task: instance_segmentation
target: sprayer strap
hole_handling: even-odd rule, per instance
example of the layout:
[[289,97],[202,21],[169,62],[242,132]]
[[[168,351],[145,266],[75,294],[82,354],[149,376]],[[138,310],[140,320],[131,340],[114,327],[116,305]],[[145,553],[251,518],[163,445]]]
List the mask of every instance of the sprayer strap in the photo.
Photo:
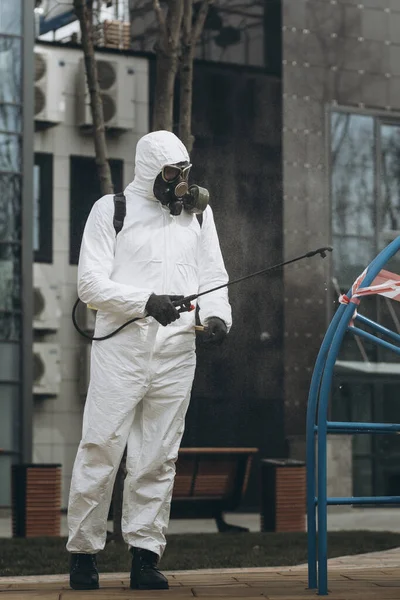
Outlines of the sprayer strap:
[[[117,236],[121,230],[122,230],[126,213],[126,199],[124,193],[119,193],[114,196],[114,212],[113,225]],[[202,227],[203,218],[203,214],[196,214],[197,219],[199,223],[200,227]]]
[[121,230],[123,226],[126,213],[126,199],[123,193],[119,193],[114,196],[114,212],[113,225],[117,236]]

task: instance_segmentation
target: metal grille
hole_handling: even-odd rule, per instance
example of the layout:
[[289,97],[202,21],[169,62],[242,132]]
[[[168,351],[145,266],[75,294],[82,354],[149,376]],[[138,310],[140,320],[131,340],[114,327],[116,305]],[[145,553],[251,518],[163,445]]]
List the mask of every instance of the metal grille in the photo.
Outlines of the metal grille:
[[41,88],[35,86],[34,95],[34,114],[35,116],[39,114],[44,108],[46,103],[46,98]]
[[102,94],[103,111],[104,115],[104,119],[105,123],[109,122],[112,118],[114,118],[116,112],[116,108],[115,103],[112,97],[107,94]]
[[98,76],[99,86],[101,90],[107,90],[111,88],[114,84],[116,80],[116,73],[114,68],[108,61],[99,60],[97,62]]
[[44,374],[45,370],[43,362],[39,354],[33,354],[33,378],[35,382],[41,379],[41,378]]
[[41,54],[35,53],[35,82],[39,81],[46,74],[47,68],[46,62],[44,58]]
[[38,288],[34,288],[33,292],[33,313],[34,317],[36,317],[42,313],[45,307],[45,303],[44,298],[41,292]]

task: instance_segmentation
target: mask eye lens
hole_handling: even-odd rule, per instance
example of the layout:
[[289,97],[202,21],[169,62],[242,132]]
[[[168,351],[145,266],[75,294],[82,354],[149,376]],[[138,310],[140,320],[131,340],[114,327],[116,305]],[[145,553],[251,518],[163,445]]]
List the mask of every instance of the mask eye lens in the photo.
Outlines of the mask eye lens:
[[184,168],[182,171],[182,178],[187,181],[188,180],[191,167],[191,165],[188,165],[190,166]]
[[167,165],[168,166],[164,166],[162,171],[163,179],[168,182],[172,181],[178,178],[181,172],[180,168],[175,166]]

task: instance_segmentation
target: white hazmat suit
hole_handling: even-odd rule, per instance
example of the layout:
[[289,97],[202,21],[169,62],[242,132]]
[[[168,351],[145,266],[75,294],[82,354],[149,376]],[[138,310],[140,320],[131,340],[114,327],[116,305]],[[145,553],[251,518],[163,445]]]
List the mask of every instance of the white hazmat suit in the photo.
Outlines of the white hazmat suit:
[[[112,195],[103,196],[93,206],[84,230],[78,269],[78,293],[81,300],[97,309],[95,336],[104,336],[133,317],[144,317],[108,340],[92,342],[91,363],[91,378],[84,412],[82,437],[73,468],[68,511],[69,538],[66,549],[72,553],[94,554],[105,548],[107,519],[115,476],[127,444],[127,475],[125,480],[122,527],[124,539],[129,546],[149,550],[161,557],[165,548],[165,534],[168,526],[176,460],[183,433],[195,368],[195,312],[185,312],[175,321],[164,328],[152,317],[146,317],[145,306],[151,294],[188,295],[228,282],[210,205],[204,212],[201,228],[195,216],[184,211],[178,216],[172,216],[153,195],[153,184],[163,166],[189,160],[186,148],[173,133],[160,131],[145,135],[137,144],[134,181],[125,188],[126,214],[124,225],[117,237],[113,226],[114,204]],[[198,299],[201,323],[212,317],[220,317],[230,329],[231,311],[226,287]]]

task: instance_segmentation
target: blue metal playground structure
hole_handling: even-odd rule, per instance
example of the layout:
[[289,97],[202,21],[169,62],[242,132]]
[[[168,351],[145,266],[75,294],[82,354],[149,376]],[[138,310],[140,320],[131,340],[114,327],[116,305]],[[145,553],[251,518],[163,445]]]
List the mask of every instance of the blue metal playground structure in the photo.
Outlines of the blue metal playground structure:
[[[400,424],[351,422],[338,422],[328,421],[328,408],[334,368],[345,334],[358,336],[392,351],[400,356],[400,346],[385,340],[384,336],[400,345],[400,335],[359,314],[354,315],[357,305],[350,301],[348,304],[341,304],[337,310],[324,337],[314,368],[309,392],[306,429],[307,433],[307,509],[308,531],[308,588],[317,589],[319,595],[328,595],[327,540],[327,505],[400,504],[400,497],[395,496],[349,497],[327,497],[327,434],[386,434],[400,432]],[[398,237],[374,258],[368,267],[361,288],[369,287],[386,264],[400,249],[400,237]],[[346,296],[352,298],[352,288]],[[367,332],[365,328],[371,329],[374,333]],[[364,326],[363,330],[358,325]]]

